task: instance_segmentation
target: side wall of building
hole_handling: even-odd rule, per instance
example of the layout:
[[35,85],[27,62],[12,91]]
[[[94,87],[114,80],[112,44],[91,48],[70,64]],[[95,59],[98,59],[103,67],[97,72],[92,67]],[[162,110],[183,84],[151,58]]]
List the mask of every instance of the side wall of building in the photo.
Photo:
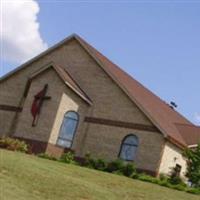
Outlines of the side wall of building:
[[113,160],[118,158],[120,152],[123,139],[128,135],[134,135],[138,137],[139,143],[136,153],[135,163],[137,168],[145,170],[150,173],[155,175],[157,172],[158,164],[160,160],[161,154],[161,149],[163,148],[164,140],[161,134],[154,132],[144,131],[128,128],[119,127],[103,125],[95,124],[88,124],[88,130],[87,135],[85,139],[85,143],[84,148],[81,153],[81,156],[89,152],[92,156],[102,158],[108,160]]
[[183,151],[171,143],[167,141],[164,147],[163,155],[161,161],[159,169],[159,173],[170,174],[171,171],[176,165],[177,164],[181,166],[181,174],[180,174],[182,178],[185,178],[185,174],[187,169],[187,163],[186,159],[183,155]]

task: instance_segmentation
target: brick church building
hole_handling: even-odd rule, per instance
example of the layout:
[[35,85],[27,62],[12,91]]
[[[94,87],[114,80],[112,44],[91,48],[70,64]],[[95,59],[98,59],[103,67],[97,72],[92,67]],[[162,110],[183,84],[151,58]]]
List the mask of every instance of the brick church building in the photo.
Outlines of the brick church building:
[[187,147],[194,148],[200,140],[200,127],[194,125],[180,114],[170,105],[166,103],[117,66],[77,35],[74,34],[4,76],[0,80],[0,137],[10,136],[24,140],[31,145],[32,151],[36,153],[45,152],[51,155],[60,156],[65,150],[73,150],[76,156],[82,158],[88,151],[93,157],[109,160],[120,158],[126,161],[135,162],[138,169],[143,170],[154,175],[161,173],[169,173],[172,167],[179,167],[181,176],[184,176],[186,168],[186,160],[182,154],[183,149]]

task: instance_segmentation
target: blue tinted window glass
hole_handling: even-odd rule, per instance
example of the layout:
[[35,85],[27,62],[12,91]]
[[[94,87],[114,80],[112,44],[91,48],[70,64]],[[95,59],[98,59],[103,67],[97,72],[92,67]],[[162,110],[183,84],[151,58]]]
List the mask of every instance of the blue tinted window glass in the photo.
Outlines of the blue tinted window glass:
[[57,143],[60,147],[61,146],[69,148],[71,147],[71,141],[64,140],[62,139],[58,139]]
[[127,161],[133,161],[135,159],[136,153],[138,146],[138,138],[136,136],[132,135],[128,136],[123,140],[122,146],[121,144],[120,158]]
[[65,139],[72,140],[74,132],[75,132],[77,121],[73,120],[69,118],[65,118],[62,125],[60,133],[60,137]]
[[69,112],[65,114],[65,117],[68,117],[73,119],[78,120],[78,116],[76,112]]
[[130,136],[126,137],[126,140],[125,138],[124,143],[132,145],[138,145],[138,141],[137,137],[133,135],[134,136]]
[[64,147],[71,147],[71,146],[74,136],[78,122],[78,114],[75,112],[69,112],[65,114],[62,125],[61,126],[59,135],[58,139],[57,144]]

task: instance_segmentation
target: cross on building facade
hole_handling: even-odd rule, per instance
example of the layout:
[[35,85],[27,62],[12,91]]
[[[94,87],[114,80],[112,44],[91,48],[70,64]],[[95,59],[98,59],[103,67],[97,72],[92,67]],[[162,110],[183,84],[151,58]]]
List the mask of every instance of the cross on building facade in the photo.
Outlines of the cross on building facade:
[[33,101],[31,109],[31,113],[33,117],[32,126],[36,126],[37,122],[41,109],[42,106],[44,102],[44,100],[48,100],[52,98],[49,96],[45,96],[47,92],[48,88],[48,84],[45,84],[44,88],[34,96],[34,101]]

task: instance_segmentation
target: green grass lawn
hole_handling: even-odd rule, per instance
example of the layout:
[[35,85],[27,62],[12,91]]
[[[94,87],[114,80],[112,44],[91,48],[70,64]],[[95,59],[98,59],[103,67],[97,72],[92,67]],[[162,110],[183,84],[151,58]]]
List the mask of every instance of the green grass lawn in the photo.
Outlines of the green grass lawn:
[[195,200],[200,199],[199,196],[186,193],[170,189],[153,184],[131,179],[121,176],[102,172],[77,166],[44,159],[20,153],[3,150],[0,150],[0,199],[3,200]]

